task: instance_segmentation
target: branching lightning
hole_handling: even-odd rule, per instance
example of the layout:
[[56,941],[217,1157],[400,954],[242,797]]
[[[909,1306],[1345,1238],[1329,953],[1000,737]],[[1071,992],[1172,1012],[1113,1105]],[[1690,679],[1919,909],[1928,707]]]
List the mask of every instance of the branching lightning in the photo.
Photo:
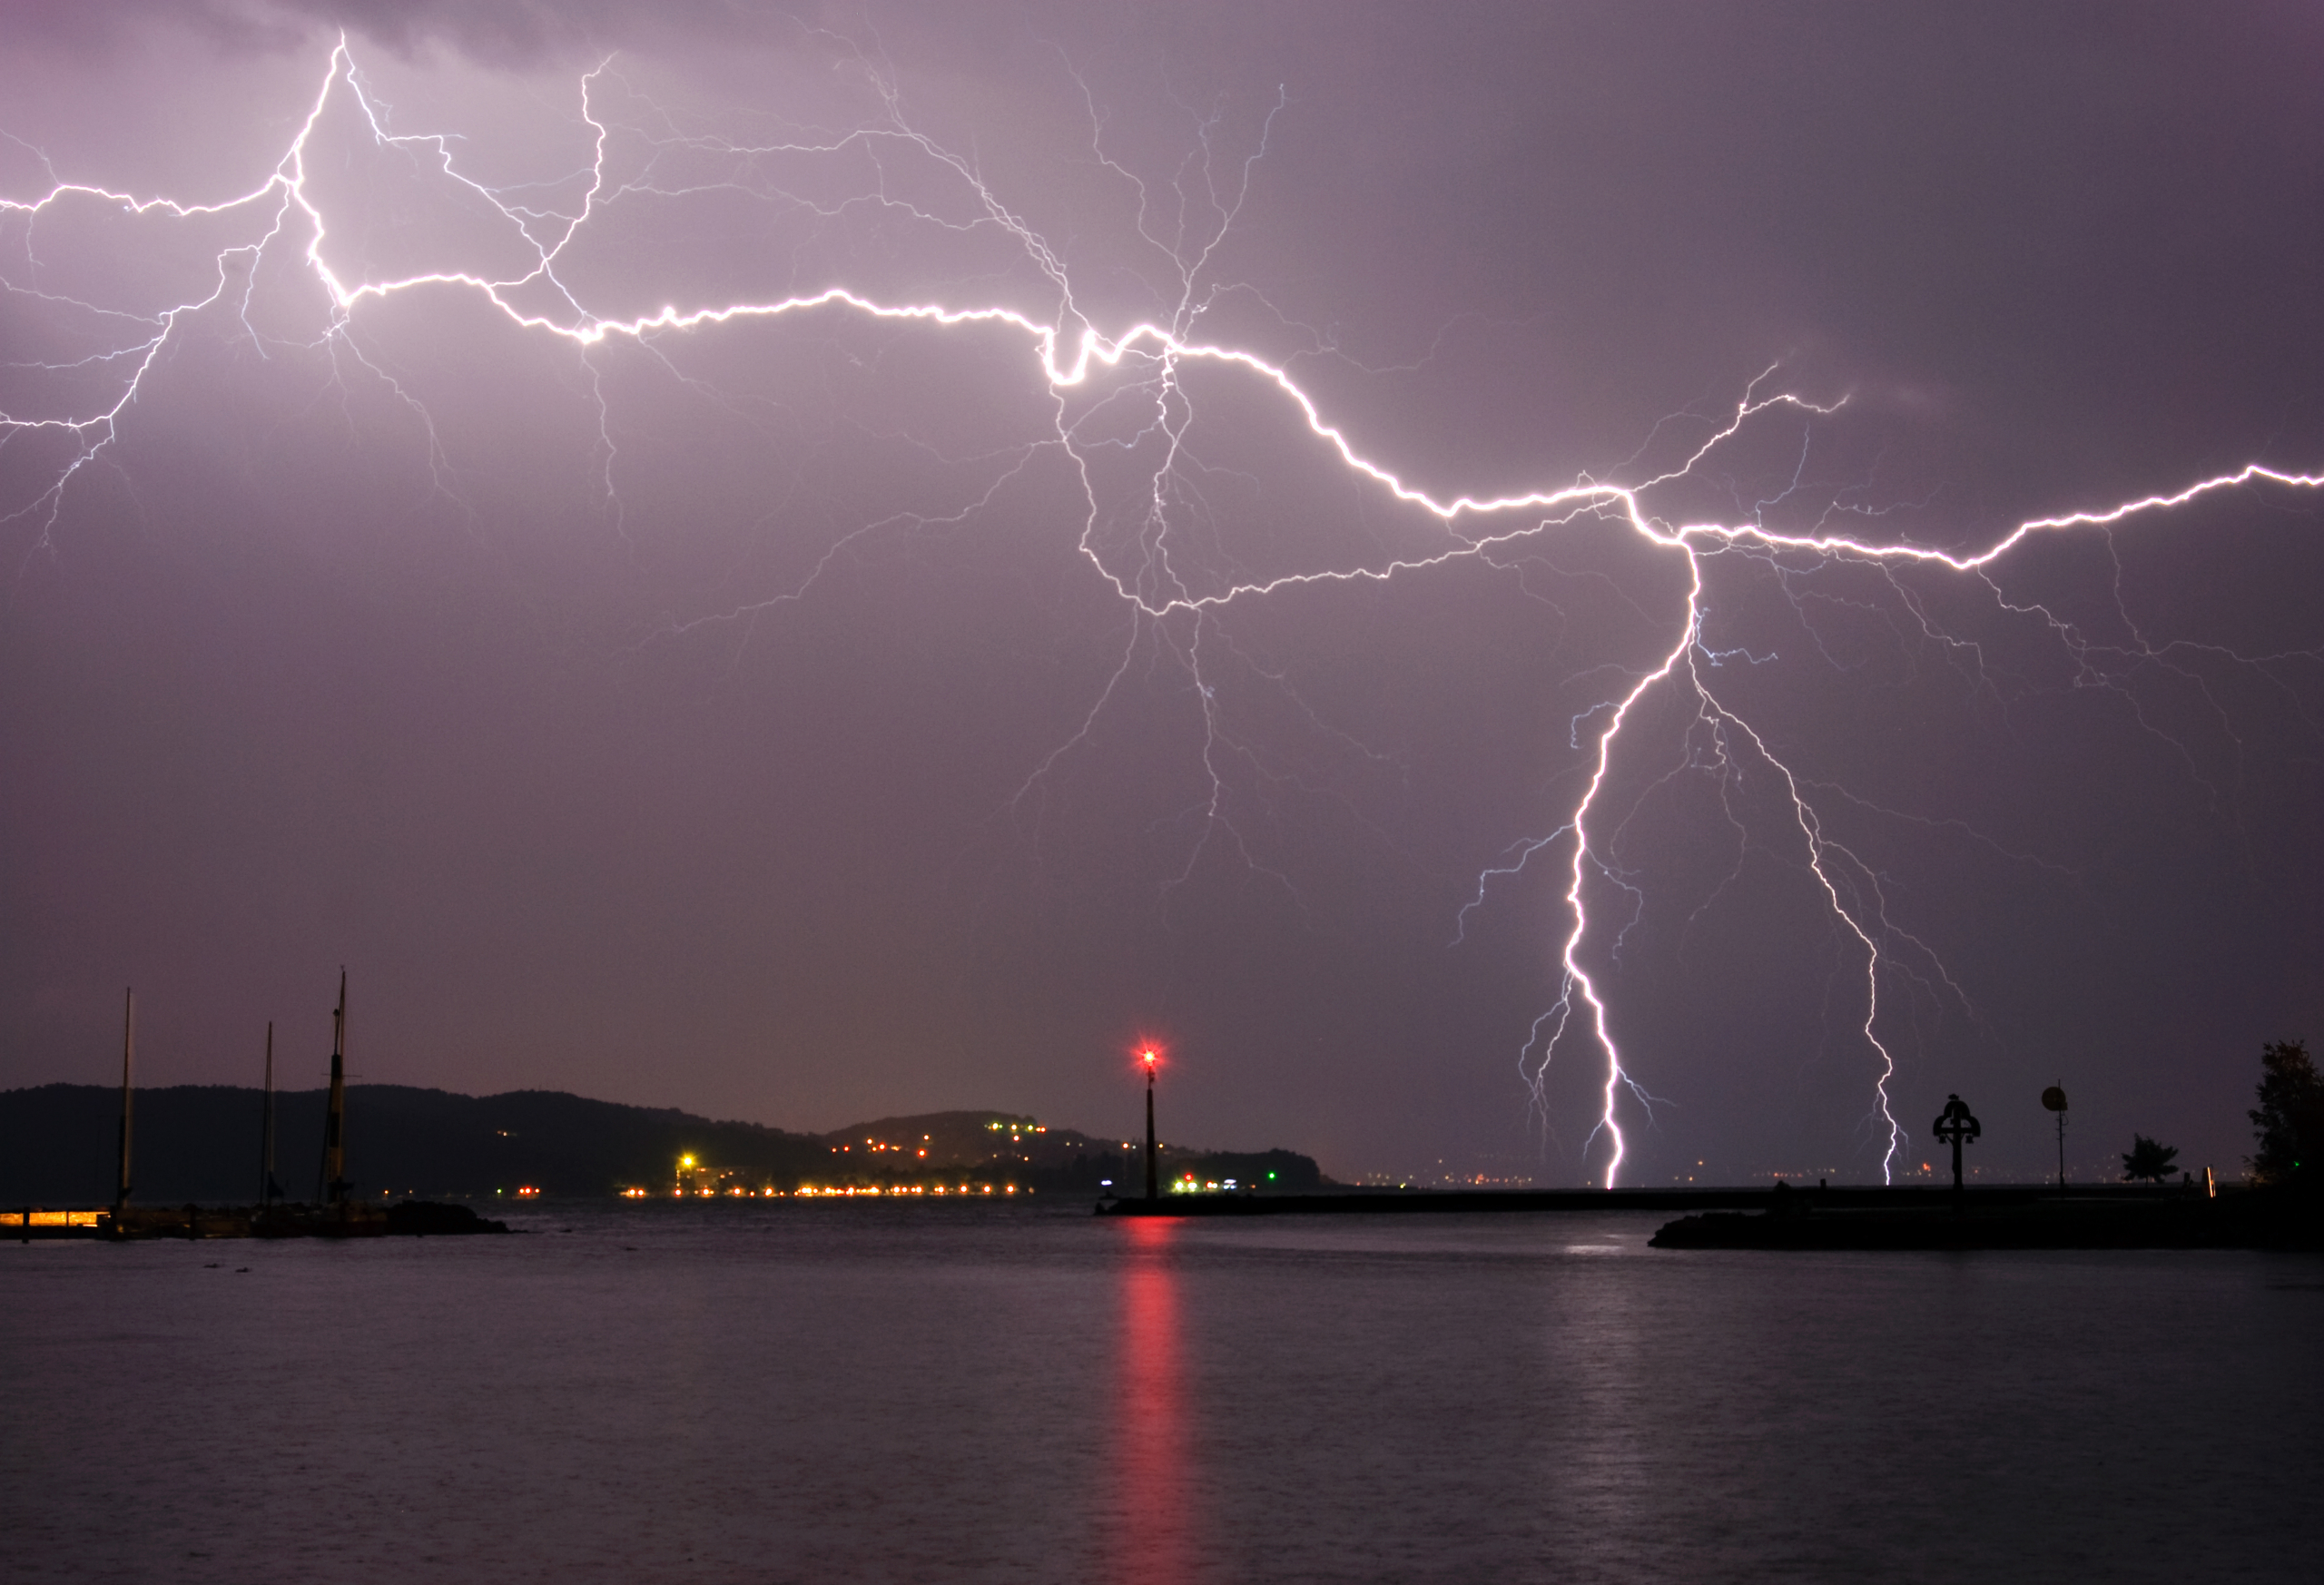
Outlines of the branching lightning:
[[[1133,619],[1121,655],[1078,727],[1031,769],[1019,799],[1034,798],[1057,764],[1081,746],[1144,652],[1164,655],[1193,678],[1202,702],[1207,796],[1187,872],[1215,837],[1261,871],[1226,806],[1223,763],[1240,752],[1216,706],[1209,673],[1216,613],[1302,586],[1413,578],[1459,562],[1497,565],[1585,521],[1620,526],[1672,565],[1684,595],[1666,650],[1572,725],[1587,775],[1545,832],[1510,844],[1453,920],[1455,940],[1492,883],[1551,853],[1562,861],[1565,928],[1557,955],[1558,994],[1528,1032],[1517,1066],[1539,1103],[1552,1063],[1587,1050],[1601,1064],[1593,1175],[1612,1187],[1630,1153],[1624,1117],[1650,1114],[1652,1098],[1625,1062],[1613,1009],[1588,960],[1621,943],[1595,893],[1640,894],[1620,867],[1610,783],[1643,708],[1665,698],[1692,704],[1678,773],[1707,770],[1727,795],[1748,777],[1768,776],[1791,813],[1784,851],[1812,884],[1856,961],[1873,1116],[1887,1175],[1906,1138],[1891,1102],[1898,1062],[1886,1031],[1884,994],[1901,980],[1967,1001],[1933,950],[1888,919],[1878,872],[1827,832],[1818,800],[1848,795],[1800,774],[1720,691],[1717,671],[1764,658],[1710,647],[1706,572],[1720,556],[1750,557],[1786,578],[1804,566],[1878,568],[1929,637],[1950,643],[1900,574],[1916,568],[1980,583],[1998,608],[2043,623],[2102,687],[2109,674],[2072,621],[2006,594],[1994,569],[2039,536],[2111,532],[2225,490],[2324,488],[2324,476],[2250,464],[2166,493],[2024,521],[1974,551],[1830,530],[1834,512],[1801,532],[1770,524],[1778,498],[1749,505],[1737,521],[1669,521],[1649,505],[1660,487],[1690,477],[1753,424],[1783,413],[1810,423],[1838,409],[1756,380],[1675,468],[1628,483],[1592,479],[1491,497],[1432,494],[1369,455],[1279,361],[1198,333],[1216,292],[1213,261],[1243,207],[1265,138],[1239,160],[1214,161],[1209,123],[1197,123],[1198,155],[1164,192],[1106,154],[1092,106],[1091,159],[1136,192],[1137,232],[1176,273],[1169,311],[1108,331],[1082,315],[1065,259],[961,157],[914,130],[891,82],[868,70],[883,111],[879,123],[829,138],[766,146],[640,132],[653,155],[625,180],[613,175],[614,127],[598,101],[617,82],[604,66],[581,80],[578,110],[590,150],[574,203],[483,184],[460,170],[450,136],[396,133],[342,40],[290,144],[260,182],[236,196],[196,204],[68,182],[27,198],[0,196],[0,290],[91,325],[103,344],[84,357],[11,367],[107,383],[101,399],[25,403],[0,415],[0,449],[55,444],[56,460],[1,520],[35,524],[35,549],[47,549],[74,482],[119,449],[142,387],[189,319],[225,308],[260,355],[285,343],[259,322],[259,276],[287,261],[315,292],[318,316],[304,346],[346,359],[421,416],[439,484],[445,469],[426,410],[364,349],[357,331],[367,305],[434,290],[470,294],[522,332],[567,342],[583,358],[599,413],[599,489],[618,509],[617,455],[594,349],[625,340],[665,360],[670,337],[711,335],[729,325],[833,311],[942,330],[982,327],[1022,340],[1051,397],[1057,428],[1004,463],[1004,480],[1038,448],[1057,448],[1078,468],[1088,507],[1078,548]],[[740,170],[775,157],[844,154],[868,162],[868,185],[828,204],[894,210],[926,226],[1000,235],[1019,250],[1053,300],[1046,314],[993,301],[895,300],[836,281],[776,298],[619,315],[596,312],[567,263],[594,222],[631,197],[763,191],[741,176],[668,177],[664,161],[716,158]],[[1434,547],[1265,576],[1202,576],[1181,526],[1201,469],[1188,445],[1193,402],[1181,376],[1195,366],[1213,367],[1283,403],[1362,487],[1434,520]],[[375,279],[332,261],[336,218],[315,191],[310,148],[333,109],[353,112],[377,149],[399,152],[494,224],[519,263],[502,272],[435,268]],[[43,222],[77,205],[230,231],[204,292],[158,310],[123,310],[44,283],[38,238]],[[1139,438],[1158,440],[1136,533],[1107,538],[1092,458],[1123,445],[1097,432],[1095,413],[1133,404]],[[908,157],[944,174],[953,206],[941,211],[890,182],[890,156]],[[773,604],[802,598],[865,523],[840,541]],[[2170,659],[2125,617],[2131,654],[2157,665]],[[1068,399],[1118,373],[1124,381],[1074,406]]]

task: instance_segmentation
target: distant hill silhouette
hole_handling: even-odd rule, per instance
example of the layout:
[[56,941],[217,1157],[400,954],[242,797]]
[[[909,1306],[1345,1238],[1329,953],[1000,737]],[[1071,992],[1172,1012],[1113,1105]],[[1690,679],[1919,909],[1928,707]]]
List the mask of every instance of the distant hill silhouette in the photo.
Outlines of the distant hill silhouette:
[[[675,1110],[630,1107],[554,1091],[525,1090],[478,1098],[400,1085],[349,1086],[347,1136],[349,1176],[363,1194],[476,1195],[532,1184],[556,1193],[608,1194],[627,1182],[666,1186],[682,1151],[769,1176],[821,1168],[828,1155],[817,1138],[742,1122],[718,1122]],[[150,1203],[252,1200],[257,1198],[262,1096],[254,1088],[184,1086],[137,1093],[133,1169],[136,1198]],[[42,1200],[110,1201],[115,1171],[119,1092],[108,1087],[60,1084],[0,1093],[0,1206]],[[320,1089],[277,1093],[277,1176],[291,1198],[316,1196],[325,1096]]]
[[[1005,1112],[954,1111],[885,1118],[815,1136],[537,1089],[479,1097],[395,1085],[354,1085],[348,1088],[348,1176],[363,1196],[487,1196],[533,1185],[551,1196],[608,1196],[633,1186],[667,1192],[681,1155],[695,1157],[705,1186],[793,1188],[800,1183],[894,1183],[940,1176],[951,1180],[1009,1182],[1052,1192],[1096,1192],[1104,1179],[1127,1191],[1142,1179],[1136,1149]],[[248,1203],[258,1197],[262,1093],[241,1087],[185,1086],[141,1090],[136,1098],[133,1196],[143,1204]],[[56,1084],[0,1093],[0,1206],[109,1203],[117,1151],[118,1090],[103,1086]],[[319,1177],[324,1091],[278,1092],[276,1177],[292,1199],[313,1199]],[[1164,1147],[1163,1171],[1285,1188],[1315,1186],[1323,1180],[1313,1159],[1286,1151],[1231,1155]]]

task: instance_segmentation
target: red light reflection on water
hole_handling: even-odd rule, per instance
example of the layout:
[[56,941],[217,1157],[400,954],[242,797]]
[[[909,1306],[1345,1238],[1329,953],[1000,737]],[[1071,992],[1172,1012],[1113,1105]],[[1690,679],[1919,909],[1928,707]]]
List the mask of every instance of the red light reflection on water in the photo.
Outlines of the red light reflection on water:
[[1119,1444],[1116,1463],[1120,1491],[1111,1578],[1138,1585],[1179,1585],[1190,1577],[1192,1546],[1191,1463],[1192,1452],[1185,1358],[1173,1250],[1180,1229],[1173,1219],[1123,1218],[1128,1245],[1120,1282],[1121,1313],[1117,1331]]

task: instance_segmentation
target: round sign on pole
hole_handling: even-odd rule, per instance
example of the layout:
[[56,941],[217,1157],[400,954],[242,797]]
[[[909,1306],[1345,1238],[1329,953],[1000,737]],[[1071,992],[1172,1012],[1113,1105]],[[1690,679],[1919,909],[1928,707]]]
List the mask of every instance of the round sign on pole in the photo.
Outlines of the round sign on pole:
[[2053,1112],[2064,1112],[2067,1108],[2067,1098],[2062,1088],[2053,1085],[2042,1091],[2041,1101],[2044,1108]]

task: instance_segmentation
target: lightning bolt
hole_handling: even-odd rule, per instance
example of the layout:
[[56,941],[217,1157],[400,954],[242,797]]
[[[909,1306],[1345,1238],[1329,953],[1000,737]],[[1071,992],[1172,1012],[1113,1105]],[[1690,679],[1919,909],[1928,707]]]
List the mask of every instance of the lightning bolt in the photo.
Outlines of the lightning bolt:
[[[1730,796],[1753,778],[1771,783],[1789,814],[1780,850],[1808,879],[1856,959],[1885,1179],[1907,1138],[1891,1106],[1898,1060],[1884,1035],[1885,991],[1899,980],[1967,999],[1932,950],[1888,919],[1878,872],[1827,832],[1812,783],[1722,695],[1714,673],[1762,658],[1710,646],[1707,573],[1724,557],[1748,559],[1790,585],[1807,568],[1876,568],[1930,638],[1951,644],[1905,577],[1916,569],[1978,583],[1999,609],[2044,624],[2100,687],[2114,684],[2101,646],[2045,605],[2010,598],[1994,569],[2038,537],[2112,531],[2229,490],[2324,488],[2324,477],[2250,463],[2162,494],[2024,521],[1969,551],[1827,529],[1837,509],[1806,531],[1773,527],[1769,515],[1804,487],[1806,440],[1789,487],[1728,520],[1668,521],[1648,498],[1703,469],[1747,429],[1787,414],[1808,427],[1841,406],[1773,389],[1767,369],[1672,467],[1626,484],[1591,478],[1498,496],[1434,495],[1366,454],[1281,361],[1197,333],[1226,288],[1211,275],[1282,100],[1240,160],[1215,153],[1216,118],[1196,119],[1196,155],[1167,185],[1150,185],[1107,153],[1092,102],[1090,162],[1135,189],[1137,233],[1172,276],[1166,311],[1106,331],[1078,308],[1068,261],[961,156],[915,130],[889,74],[858,56],[882,111],[874,124],[793,142],[753,145],[617,123],[601,102],[627,90],[607,63],[580,78],[577,101],[589,158],[562,181],[497,189],[462,172],[450,134],[397,133],[342,37],[287,149],[261,181],[239,195],[199,204],[62,181],[33,198],[0,197],[1,291],[42,308],[95,344],[80,357],[15,361],[12,370],[52,377],[55,389],[0,412],[0,450],[54,446],[35,467],[34,489],[0,519],[34,523],[34,551],[46,551],[75,481],[113,459],[143,386],[193,319],[224,308],[260,357],[295,348],[346,359],[419,417],[438,487],[449,488],[432,419],[357,336],[367,307],[433,290],[459,292],[488,304],[519,331],[566,342],[584,359],[598,418],[598,488],[618,515],[617,456],[596,349],[618,341],[642,348],[680,379],[671,338],[713,335],[724,326],[832,313],[939,330],[984,329],[1015,337],[1029,349],[1052,405],[1055,435],[1009,455],[971,513],[1044,446],[1070,458],[1088,504],[1078,550],[1133,618],[1124,650],[1079,726],[1033,768],[1016,801],[1033,800],[1060,762],[1081,747],[1142,655],[1166,655],[1195,681],[1207,783],[1183,880],[1216,833],[1262,873],[1228,806],[1226,763],[1255,757],[1228,728],[1213,676],[1220,612],[1299,588],[1391,581],[1466,562],[1510,571],[1581,523],[1616,524],[1672,566],[1683,593],[1659,658],[1573,723],[1587,775],[1547,833],[1512,843],[1455,918],[1455,940],[1493,882],[1559,852],[1565,877],[1558,995],[1531,1026],[1516,1066],[1545,1120],[1551,1065],[1578,1046],[1599,1060],[1596,1176],[1614,1187],[1630,1151],[1623,1115],[1656,1103],[1627,1065],[1592,955],[1622,944],[1599,904],[1608,890],[1641,901],[1623,867],[1612,781],[1638,717],[1667,694],[1689,706],[1678,773],[1714,776],[1739,838],[1749,839]],[[631,200],[696,197],[714,192],[838,220],[863,209],[960,237],[995,236],[1018,251],[1049,304],[1039,312],[1003,301],[902,300],[829,281],[792,294],[622,314],[594,310],[572,261],[593,222]],[[1433,522],[1430,547],[1274,576],[1216,576],[1191,527],[1203,515],[1187,372],[1210,367],[1282,403],[1359,487]],[[310,146],[335,111],[487,222],[515,262],[501,271],[438,268],[376,276],[334,258],[337,233],[310,165]],[[160,309],[126,309],[45,286],[39,232],[53,219],[91,206],[133,220],[228,231],[198,291]],[[261,310],[261,278],[283,265],[310,290],[317,315],[302,333],[285,333]],[[864,179],[840,198],[805,198],[763,172],[799,161],[855,162]],[[1128,528],[1109,527],[1098,476],[1105,463],[1148,448],[1138,508]],[[793,588],[729,617],[804,597],[840,555],[886,520],[845,533]],[[2171,663],[2124,615],[2132,661]],[[631,147],[634,173],[615,175],[615,144]],[[105,395],[75,400],[77,387],[111,381]],[[547,196],[562,186],[579,194],[562,209]],[[921,193],[932,172],[947,191]]]

